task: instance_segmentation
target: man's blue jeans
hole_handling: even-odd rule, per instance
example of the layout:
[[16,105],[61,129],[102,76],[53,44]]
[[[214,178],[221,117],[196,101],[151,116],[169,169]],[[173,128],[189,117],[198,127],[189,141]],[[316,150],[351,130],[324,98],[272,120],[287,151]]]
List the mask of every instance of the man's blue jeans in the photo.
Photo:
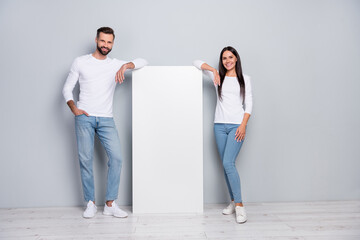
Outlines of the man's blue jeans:
[[108,158],[108,166],[107,183],[106,200],[113,200],[117,199],[120,179],[120,175],[122,164],[121,152],[120,147],[120,142],[115,124],[113,118],[109,117],[100,117],[88,116],[84,115],[75,116],[75,127],[77,140],[79,160],[80,164],[81,177],[85,201],[87,202],[90,200],[95,201],[94,187],[93,166],[94,138],[96,134],[106,151]]
[[235,164],[236,159],[243,143],[243,140],[238,142],[235,139],[235,134],[239,124],[230,124],[214,123],[214,129],[215,135],[218,151],[224,167],[225,178],[231,199],[236,203],[242,203],[241,190],[240,182],[240,178],[237,170]]

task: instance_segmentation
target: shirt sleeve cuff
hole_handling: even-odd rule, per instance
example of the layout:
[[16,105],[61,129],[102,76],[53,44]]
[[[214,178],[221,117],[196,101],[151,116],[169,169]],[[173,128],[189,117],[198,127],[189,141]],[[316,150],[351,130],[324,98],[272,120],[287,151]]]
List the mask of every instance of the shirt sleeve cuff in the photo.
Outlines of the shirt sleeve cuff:
[[147,65],[148,65],[148,63],[145,59],[139,58],[136,59],[131,62],[134,64],[134,67],[135,65],[134,69],[138,69],[143,67]]
[[193,65],[197,68],[201,70],[201,67],[205,62],[201,60],[195,60],[194,62],[193,60]]

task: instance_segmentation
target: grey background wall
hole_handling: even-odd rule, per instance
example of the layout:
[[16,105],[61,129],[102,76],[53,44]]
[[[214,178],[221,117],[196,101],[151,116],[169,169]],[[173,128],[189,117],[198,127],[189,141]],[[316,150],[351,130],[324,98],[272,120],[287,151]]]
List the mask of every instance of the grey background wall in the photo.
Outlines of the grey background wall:
[[[203,59],[213,66],[217,65],[219,51],[225,46],[231,45],[237,48],[242,58],[244,72],[253,77],[254,110],[248,126],[247,137],[237,162],[242,182],[243,199],[247,202],[340,200],[360,199],[360,126],[360,23],[360,2],[355,0],[288,1],[284,0],[263,1],[191,1],[187,0],[177,1],[19,1],[1,0],[0,5],[0,69],[1,73],[0,90],[1,117],[0,160],[0,207],[61,206],[82,205],[82,196],[75,138],[73,117],[62,97],[61,91],[73,59],[93,51],[95,32],[99,26],[112,26],[117,34],[111,57],[128,60],[138,57],[146,58],[153,65],[191,65],[193,59]],[[212,125],[215,103],[215,92],[211,82],[205,80],[203,85],[204,125],[204,198],[206,203],[220,203],[228,200],[222,169],[216,150]],[[121,140],[124,160],[118,203],[129,206],[132,201],[131,194],[131,133],[131,74],[128,74],[124,84],[117,87],[114,98],[114,113]],[[95,152],[95,170],[97,203],[101,205],[104,201],[106,178],[106,162],[105,153],[97,140]]]

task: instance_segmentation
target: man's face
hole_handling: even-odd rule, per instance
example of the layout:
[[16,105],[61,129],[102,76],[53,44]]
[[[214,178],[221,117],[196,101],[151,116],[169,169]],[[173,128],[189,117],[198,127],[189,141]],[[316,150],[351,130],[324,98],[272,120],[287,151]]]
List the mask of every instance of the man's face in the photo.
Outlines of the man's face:
[[114,39],[112,34],[107,34],[100,32],[99,36],[96,38],[97,48],[100,53],[105,56],[112,50],[113,42]]

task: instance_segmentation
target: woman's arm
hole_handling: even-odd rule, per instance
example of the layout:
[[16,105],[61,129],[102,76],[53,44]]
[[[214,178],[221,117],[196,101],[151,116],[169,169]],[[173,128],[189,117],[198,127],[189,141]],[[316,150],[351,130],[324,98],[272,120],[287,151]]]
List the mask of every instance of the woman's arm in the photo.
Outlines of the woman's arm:
[[195,60],[193,63],[194,66],[201,70],[205,70],[204,73],[207,74],[213,81],[215,86],[216,85],[220,85],[220,77],[216,69],[212,67],[203,61],[199,60]]
[[246,132],[246,126],[250,117],[252,110],[253,103],[252,100],[252,90],[250,78],[249,76],[244,76],[245,84],[245,97],[244,101],[245,105],[245,113],[242,122],[238,128],[236,132],[236,137],[234,138],[238,141],[242,141],[244,139]]
[[245,113],[251,114],[252,110],[253,103],[252,94],[251,78],[248,76],[244,76],[245,80],[245,97],[244,101],[245,107]]
[[236,133],[235,134],[235,140],[240,141],[241,141],[245,138],[246,130],[246,126],[250,117],[250,114],[249,113],[245,113],[243,119],[242,123],[240,125],[237,129]]

